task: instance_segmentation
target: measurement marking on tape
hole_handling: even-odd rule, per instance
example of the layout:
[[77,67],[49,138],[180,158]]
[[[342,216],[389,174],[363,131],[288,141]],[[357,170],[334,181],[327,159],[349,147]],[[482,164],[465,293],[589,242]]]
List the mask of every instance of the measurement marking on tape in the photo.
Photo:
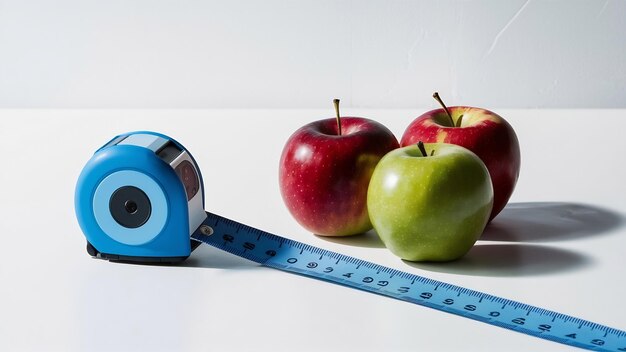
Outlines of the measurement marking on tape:
[[266,266],[379,294],[454,314],[537,337],[577,347],[603,351],[619,351],[626,352],[626,332],[613,328],[541,308],[404,272],[274,235],[207,212],[207,218],[203,224],[214,224],[213,235],[209,236],[203,234],[199,231],[192,236],[194,239]]

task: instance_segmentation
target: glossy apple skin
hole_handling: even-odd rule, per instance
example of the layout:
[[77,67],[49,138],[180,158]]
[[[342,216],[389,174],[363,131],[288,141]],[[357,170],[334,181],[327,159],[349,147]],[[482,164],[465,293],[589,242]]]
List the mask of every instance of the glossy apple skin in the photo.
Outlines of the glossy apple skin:
[[389,129],[375,121],[358,117],[342,117],[342,135],[338,136],[336,119],[319,120],[306,125],[294,132],[285,145],[281,156],[279,168],[279,180],[282,197],[292,216],[306,229],[316,234],[326,236],[344,236],[362,233],[372,229],[368,214],[366,196],[371,175],[379,160],[388,152],[399,147],[398,141]]
[[462,113],[464,115],[461,127],[448,127],[448,117],[443,109],[432,110],[416,118],[407,128],[401,140],[401,146],[407,146],[421,141],[425,143],[449,143],[459,145],[471,150],[480,157],[489,170],[494,190],[494,204],[490,217],[490,221],[497,216],[507,203],[513,192],[519,176],[521,159],[518,138],[509,123],[500,116],[486,109],[462,106],[448,108],[455,122]]
[[423,157],[416,146],[412,145],[394,150],[385,156],[378,164],[372,176],[368,192],[368,205],[370,217],[374,227],[382,241],[391,252],[403,259],[411,261],[448,261],[457,259],[467,253],[481,235],[488,221],[493,206],[493,191],[489,174],[485,165],[476,155],[467,149],[456,145],[439,143],[429,144],[425,144],[428,155],[434,149],[434,156]]

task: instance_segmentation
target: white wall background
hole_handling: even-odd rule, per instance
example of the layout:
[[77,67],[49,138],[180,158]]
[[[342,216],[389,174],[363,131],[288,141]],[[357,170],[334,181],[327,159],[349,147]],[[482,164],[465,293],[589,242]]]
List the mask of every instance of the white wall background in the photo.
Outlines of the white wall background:
[[375,108],[406,108],[436,106],[430,95],[437,89],[450,105],[462,104],[490,107],[626,108],[626,0],[596,1],[327,1],[239,0],[235,1],[175,0],[0,0],[0,108],[29,107],[130,108],[290,108],[329,107],[333,97],[341,97],[343,106]]

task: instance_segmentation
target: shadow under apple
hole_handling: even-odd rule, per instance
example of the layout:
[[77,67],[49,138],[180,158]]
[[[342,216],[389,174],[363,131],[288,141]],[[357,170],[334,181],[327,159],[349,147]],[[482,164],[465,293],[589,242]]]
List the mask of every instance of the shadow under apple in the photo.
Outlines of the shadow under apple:
[[369,248],[386,248],[386,247],[378,235],[373,229],[362,234],[357,234],[357,235],[341,237],[337,236],[323,236],[315,235],[319,238],[325,240],[329,242],[336,243],[344,245],[355,246]]
[[585,204],[561,202],[528,202],[526,203],[510,203],[486,228],[480,240],[495,241],[532,242],[562,241],[593,236],[609,232],[621,226],[624,221],[623,215],[607,209]]
[[578,253],[563,249],[543,245],[521,244],[476,244],[465,256],[458,260],[451,262],[440,263],[432,262],[414,262],[404,261],[407,265],[424,270],[430,271],[465,275],[482,276],[507,277],[544,275],[559,272],[565,272],[578,270],[592,263],[591,259]]

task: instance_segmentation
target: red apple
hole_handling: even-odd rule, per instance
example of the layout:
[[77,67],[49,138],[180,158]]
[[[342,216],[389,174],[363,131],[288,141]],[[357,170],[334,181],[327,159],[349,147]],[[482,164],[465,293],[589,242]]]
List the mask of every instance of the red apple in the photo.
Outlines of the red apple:
[[279,172],[279,180],[282,197],[290,213],[304,228],[318,235],[331,236],[344,236],[362,233],[372,229],[367,209],[367,191],[372,173],[380,159],[388,152],[399,147],[398,141],[389,129],[375,121],[360,117],[339,117],[338,101],[336,98],[335,106],[337,117],[312,122],[295,131],[284,147],[280,161]]
[[490,217],[490,221],[504,208],[512,194],[519,176],[520,164],[520,152],[518,139],[512,127],[500,116],[486,109],[463,106],[446,107],[436,93],[432,96],[439,101],[443,108],[430,111],[416,118],[407,128],[401,140],[401,146],[407,146],[422,141],[426,143],[444,142],[462,146],[474,152],[484,163],[489,171],[493,186],[494,194],[494,203]]

